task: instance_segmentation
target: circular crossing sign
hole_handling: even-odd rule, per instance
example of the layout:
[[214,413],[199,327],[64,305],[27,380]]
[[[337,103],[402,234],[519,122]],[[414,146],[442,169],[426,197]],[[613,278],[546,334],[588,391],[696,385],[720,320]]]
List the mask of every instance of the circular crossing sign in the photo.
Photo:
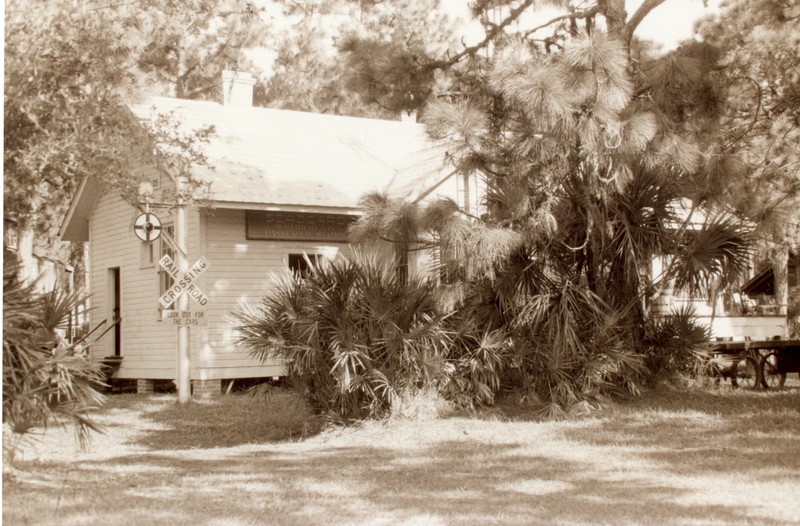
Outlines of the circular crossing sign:
[[139,239],[148,242],[154,241],[159,238],[162,228],[160,220],[155,215],[148,213],[143,213],[137,217],[134,223],[134,232]]

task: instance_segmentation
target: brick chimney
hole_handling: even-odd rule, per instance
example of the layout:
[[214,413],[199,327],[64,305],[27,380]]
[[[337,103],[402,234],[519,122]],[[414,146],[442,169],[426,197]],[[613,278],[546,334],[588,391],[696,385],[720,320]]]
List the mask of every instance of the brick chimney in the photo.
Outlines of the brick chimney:
[[256,81],[249,72],[224,70],[222,74],[223,86],[223,105],[235,107],[252,107],[253,101],[253,87]]

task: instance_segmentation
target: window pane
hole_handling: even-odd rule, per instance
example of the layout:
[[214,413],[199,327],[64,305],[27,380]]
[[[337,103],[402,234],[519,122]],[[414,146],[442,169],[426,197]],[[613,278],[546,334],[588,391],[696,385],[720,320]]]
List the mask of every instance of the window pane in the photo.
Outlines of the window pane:
[[[174,261],[175,253],[169,242],[165,238],[164,233],[168,234],[170,238],[174,238],[174,225],[164,225],[162,228],[162,235],[159,239],[159,254],[157,259],[159,259],[165,255],[169,255]],[[159,269],[159,296],[164,294],[168,289],[172,287],[174,280],[171,275],[162,269]]]
[[309,261],[315,268],[319,263],[319,258],[322,256],[315,254],[289,254],[288,259],[288,264],[290,271],[294,274],[299,274],[300,276],[304,276],[311,272],[311,268],[309,265]]
[[408,279],[408,268],[409,264],[408,257],[408,252],[405,246],[402,245],[397,247],[395,255],[395,269],[397,274],[399,278],[402,283],[407,283]]

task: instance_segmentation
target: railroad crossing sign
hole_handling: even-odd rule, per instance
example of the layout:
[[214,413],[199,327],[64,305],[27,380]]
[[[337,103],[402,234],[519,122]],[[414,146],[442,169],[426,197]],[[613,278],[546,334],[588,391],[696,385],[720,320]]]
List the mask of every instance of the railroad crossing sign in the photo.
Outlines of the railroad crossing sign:
[[139,215],[134,222],[134,232],[138,238],[143,241],[150,242],[154,241],[160,237],[162,226],[158,217],[148,212]]
[[208,298],[205,294],[194,282],[209,266],[208,262],[202,257],[195,262],[188,270],[184,272],[180,270],[178,266],[169,255],[164,255],[159,261],[160,266],[172,277],[174,281],[172,286],[158,299],[165,310],[182,294],[185,293],[191,298],[198,302],[201,306],[205,306],[208,302]]

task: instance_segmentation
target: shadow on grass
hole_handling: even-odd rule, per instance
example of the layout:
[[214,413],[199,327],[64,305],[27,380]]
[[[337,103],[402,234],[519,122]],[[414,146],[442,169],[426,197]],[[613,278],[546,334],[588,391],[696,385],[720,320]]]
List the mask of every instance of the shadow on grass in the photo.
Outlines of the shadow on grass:
[[[302,400],[289,390],[276,390],[267,397],[250,395],[245,393],[229,395],[206,401],[193,401],[187,404],[178,404],[175,396],[139,401],[122,400],[118,405],[139,407],[143,412],[142,417],[153,424],[146,431],[131,439],[132,444],[155,450],[173,450],[232,447],[247,444],[276,442],[301,439],[318,432],[319,426],[316,420],[310,416]],[[125,424],[112,422],[106,425],[111,427]]]
[[[180,425],[175,422],[174,403],[147,408],[143,417],[163,427],[141,435],[135,442],[153,447],[151,451],[67,464],[40,465],[54,483],[36,487],[12,485],[6,498],[27,498],[27,509],[3,516],[12,524],[101,524],[105,523],[226,524],[571,524],[789,524],[794,518],[781,512],[782,503],[767,502],[759,492],[778,499],[797,495],[800,454],[800,389],[776,393],[717,393],[711,392],[652,394],[616,407],[598,417],[562,423],[496,422],[463,419],[427,424],[409,424],[410,431],[389,427],[385,433],[344,435],[345,439],[247,445],[259,436],[285,437],[291,418],[272,418],[266,407],[255,406],[238,415],[223,404],[208,404],[229,424],[258,415],[265,420],[251,429],[204,424],[206,407],[179,409]],[[229,449],[190,449],[211,440],[217,448],[227,435]],[[449,432],[440,440],[427,433],[436,426]],[[202,439],[174,435],[202,434],[204,427],[209,435]],[[284,429],[275,435],[261,425]]]
[[[800,388],[793,387],[779,391],[697,391],[689,393],[653,393],[622,405],[609,416],[574,426],[564,431],[564,436],[573,441],[604,447],[626,447],[638,452],[642,458],[659,463],[666,473],[714,480],[722,477],[739,478],[742,493],[757,491],[754,485],[784,482],[794,486],[796,492],[800,490]],[[800,504],[795,493],[786,504],[800,511]],[[765,499],[786,499],[788,495],[764,495]],[[800,522],[799,511],[795,521]]]
[[[668,480],[602,477],[601,467],[543,455],[516,446],[455,440],[442,442],[409,455],[381,446],[337,447],[292,452],[261,450],[214,460],[185,458],[156,453],[117,458],[111,463],[85,463],[70,473],[69,480],[84,484],[64,484],[60,498],[61,506],[53,516],[69,524],[71,519],[86,517],[88,507],[92,510],[90,523],[168,521],[174,524],[362,524],[378,523],[473,524],[497,523],[507,524],[688,523],[704,520],[715,524],[785,524],[748,508],[746,504],[691,503],[691,488],[682,488]],[[85,490],[97,487],[99,474],[117,472],[116,482],[106,490],[113,502]],[[156,476],[168,472],[169,479]]]

